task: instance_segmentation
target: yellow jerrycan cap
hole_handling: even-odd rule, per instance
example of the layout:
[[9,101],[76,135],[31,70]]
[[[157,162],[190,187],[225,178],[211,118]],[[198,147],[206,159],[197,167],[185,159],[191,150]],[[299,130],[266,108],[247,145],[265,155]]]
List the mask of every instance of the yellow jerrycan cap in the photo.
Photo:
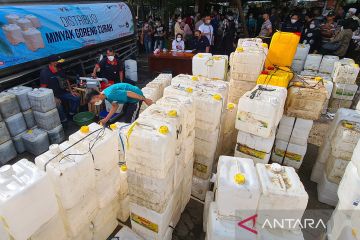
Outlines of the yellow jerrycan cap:
[[31,129],[27,131],[28,134],[32,134],[33,132],[33,130]]
[[111,130],[116,130],[117,128],[116,124],[112,124],[109,126]]
[[177,111],[175,110],[170,110],[167,115],[170,117],[177,117]]
[[186,92],[191,93],[193,92],[193,89],[190,87],[189,87],[185,89]]
[[202,54],[198,54],[199,59],[200,58],[203,58],[205,56]]
[[198,81],[199,80],[198,76],[192,76],[191,79],[193,81]]
[[230,110],[234,109],[235,108],[235,104],[233,103],[228,103],[227,105],[227,109]]
[[342,125],[346,128],[349,129],[354,129],[354,125],[352,123],[345,121],[344,121]]
[[235,173],[234,179],[235,183],[240,184],[238,185],[242,185],[244,184],[246,180],[245,175],[241,173],[237,173],[236,175]]
[[80,132],[86,134],[84,133],[89,133],[90,130],[88,126],[86,125],[87,126],[83,126],[80,128]]
[[317,76],[316,78],[315,76],[315,81],[319,81],[323,80],[323,78],[319,76]]
[[213,97],[214,100],[220,101],[222,99],[221,95],[217,94],[214,94]]
[[167,126],[160,126],[159,130],[159,134],[160,133],[165,135],[169,133],[169,130]]
[[125,171],[123,172],[127,171],[127,167],[126,164],[124,164],[120,166],[121,171]]
[[268,44],[266,43],[262,43],[262,47],[267,48],[268,48]]
[[244,52],[244,48],[242,47],[238,47],[237,49],[236,47],[236,52]]

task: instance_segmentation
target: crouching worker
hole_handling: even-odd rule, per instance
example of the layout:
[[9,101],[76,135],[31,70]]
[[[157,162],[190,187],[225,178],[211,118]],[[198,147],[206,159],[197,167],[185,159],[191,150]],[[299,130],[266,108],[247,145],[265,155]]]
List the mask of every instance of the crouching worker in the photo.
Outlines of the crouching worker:
[[106,117],[99,122],[104,125],[108,122],[115,113],[118,108],[118,104],[124,104],[123,110],[123,114],[119,120],[119,121],[128,123],[132,123],[138,118],[141,105],[143,101],[148,105],[152,105],[152,100],[145,98],[140,88],[127,83],[118,83],[108,87],[101,92],[94,90],[88,93],[86,99],[88,103],[95,104],[101,104],[102,101],[106,99],[108,101],[112,104],[112,108]]

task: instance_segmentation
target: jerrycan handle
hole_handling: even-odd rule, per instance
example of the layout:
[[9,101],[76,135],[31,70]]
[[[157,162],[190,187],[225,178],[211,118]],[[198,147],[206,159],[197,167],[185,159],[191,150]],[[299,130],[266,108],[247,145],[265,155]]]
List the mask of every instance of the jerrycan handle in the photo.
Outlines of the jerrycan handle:
[[180,100],[174,97],[168,96],[166,97],[164,97],[164,99],[174,102],[180,102]]
[[143,123],[138,121],[137,124],[137,126],[147,130],[156,130],[156,127],[153,125],[147,123]]

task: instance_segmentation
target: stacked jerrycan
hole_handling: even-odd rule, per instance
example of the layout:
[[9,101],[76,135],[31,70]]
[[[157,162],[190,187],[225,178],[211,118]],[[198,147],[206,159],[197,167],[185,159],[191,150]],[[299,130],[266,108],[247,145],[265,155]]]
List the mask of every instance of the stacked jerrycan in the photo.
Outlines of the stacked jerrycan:
[[98,210],[94,216],[92,233],[94,239],[98,239],[107,238],[117,226],[117,214],[119,211],[120,204],[119,195],[122,179],[120,170],[118,164],[119,161],[118,156],[119,137],[116,131],[105,128],[97,124],[93,123],[88,126],[84,126],[80,130],[69,137],[69,143],[72,144],[79,142],[81,142],[75,145],[81,151],[85,153],[90,153],[93,158],[93,171],[95,183],[95,194],[97,197],[97,202]]
[[179,121],[182,115],[172,112],[163,119],[157,117],[159,113],[154,110],[155,117],[151,115],[153,112],[150,107],[144,113],[150,115],[144,116],[142,112],[139,118],[131,125],[126,134],[125,158],[128,169],[127,173],[129,187],[130,203],[130,216],[132,229],[137,233],[147,239],[172,239],[165,237],[173,232],[170,227],[173,213],[180,197],[176,192],[182,192],[178,189],[174,190],[175,182],[181,179],[174,180],[176,152],[178,144],[177,140]]
[[[180,121],[183,122],[181,133],[183,136],[183,142],[181,146],[180,153],[176,155],[175,161],[176,172],[175,170],[176,176],[179,176],[179,173],[183,172],[182,181],[181,210],[182,213],[190,199],[191,194],[192,180],[194,160],[195,130],[195,104],[192,98],[188,97],[180,96],[165,96],[157,102],[157,105],[166,107],[174,109],[177,113],[181,114],[180,117],[184,119]],[[180,181],[177,179],[174,182],[175,184],[174,186],[176,190],[176,185]],[[183,170],[180,169],[182,165]]]
[[198,53],[193,57],[192,62],[192,74],[196,76],[201,76],[214,80],[224,80],[227,78],[228,62],[228,56],[226,55],[213,55],[210,53]]
[[324,55],[318,54],[308,54],[305,62],[304,69],[305,70],[316,72],[318,72],[320,67],[323,56]]
[[[351,160],[348,164],[342,179],[339,186],[337,193],[339,200],[335,210],[333,213],[331,218],[328,223],[327,228],[327,235],[328,239],[335,240],[346,239],[359,239],[360,221],[360,209],[359,205],[360,199],[360,193],[359,189],[360,183],[360,145],[358,141],[353,153]],[[347,238],[345,238],[346,235],[350,236]]]
[[[293,62],[293,70],[301,75],[301,76],[306,79],[312,78],[314,81],[316,77],[321,77],[324,85],[327,91],[327,98],[322,112],[324,115],[327,111],[333,88],[332,77],[331,75],[333,71],[335,62],[339,61],[339,57],[336,56],[315,54],[306,54],[305,56],[307,45],[299,44],[298,49]],[[300,60],[295,60],[299,58],[303,59],[304,63],[302,68],[300,68]],[[337,111],[335,109],[334,113]]]
[[[39,169],[32,163],[25,158],[12,165],[5,165],[0,168],[0,214],[1,216],[0,227],[3,231],[0,237],[2,239],[34,239],[38,240],[53,239],[68,240],[60,214],[58,204],[50,178],[45,172]],[[29,205],[31,202],[31,208]]]
[[275,138],[276,129],[281,119],[287,94],[287,88],[272,86],[257,85],[253,90],[249,91],[239,99],[239,102],[235,127],[239,130],[237,140],[235,151],[235,157],[250,158],[256,163],[268,163]]
[[1,134],[0,145],[0,165],[4,165],[9,161],[17,156],[17,152],[14,144],[11,138],[16,136],[26,130],[26,125],[23,117],[20,111],[20,107],[14,94],[6,92],[0,92],[0,110],[1,114],[0,127]]
[[[256,214],[260,193],[260,186],[254,164],[251,159],[247,159],[224,156],[220,156],[217,169],[215,199],[210,199],[207,202],[209,207],[204,213],[207,217],[203,218],[204,224],[204,229],[206,226],[207,240],[224,239],[240,239],[256,239],[256,235],[249,231],[239,228],[235,228],[239,222]],[[253,228],[250,221],[248,228]],[[240,202],[243,204],[238,204]]]
[[339,61],[335,62],[334,67],[332,74],[334,85],[332,96],[334,103],[332,103],[334,109],[331,111],[334,112],[340,107],[344,107],[349,108],[351,105],[358,88],[356,84],[356,80],[359,73],[359,66],[351,59],[342,59]]
[[[157,76],[154,80],[148,83],[145,87],[141,89],[145,97],[152,100],[154,102],[155,102],[163,96],[164,88],[170,85],[171,84],[172,74],[168,74],[162,73]],[[148,106],[143,102],[141,107],[140,112],[144,111]]]
[[[176,225],[180,217],[181,213],[181,195],[183,187],[183,182],[182,178],[185,172],[185,167],[188,162],[193,160],[193,156],[189,155],[185,156],[185,140],[189,133],[186,127],[187,126],[185,118],[187,112],[179,106],[169,106],[158,104],[153,104],[142,113],[140,117],[148,118],[155,120],[164,121],[172,127],[176,133],[176,140],[174,164],[170,169],[174,173],[168,176],[172,179],[165,179],[166,182],[161,184],[164,185],[169,184],[173,178],[173,187],[168,189],[174,189],[174,196],[175,200],[174,205],[175,208],[173,212],[174,221],[172,225]],[[147,194],[142,192],[142,185],[140,185],[140,189],[138,189],[140,176],[132,177],[131,178],[129,173],[130,192],[131,200],[133,200],[134,195],[136,199]],[[140,204],[146,206],[146,203],[139,202]],[[161,98],[159,101],[165,103]]]
[[284,115],[281,120],[279,126],[277,133],[272,155],[271,156],[271,160],[280,164],[290,166],[299,169],[301,165],[307,150],[307,142],[311,128],[312,128],[313,122],[312,120],[301,119],[301,118],[288,117]]
[[35,163],[40,169],[44,169],[50,177],[55,190],[60,206],[60,212],[66,228],[68,235],[71,239],[106,239],[113,231],[117,226],[117,217],[121,202],[119,196],[123,190],[118,188],[125,186],[120,182],[125,180],[118,166],[118,138],[117,131],[106,129],[97,124],[93,123],[88,126],[83,126],[80,130],[69,137],[69,141],[64,142],[59,145],[55,144],[50,146],[50,150],[35,159]]
[[293,79],[294,75],[288,67],[268,67],[266,70],[262,71],[257,80],[257,84],[268,85],[277,86],[287,88],[290,81]]
[[253,39],[239,39],[238,46],[235,51],[230,56],[230,71],[229,78],[230,86],[228,102],[237,104],[240,97],[250,90],[255,87],[257,78],[263,69],[265,60],[267,53],[267,45],[262,43],[262,40],[257,38]]
[[298,76],[290,84],[288,90],[288,96],[286,101],[285,110],[285,114],[290,117],[295,117],[312,120],[316,120],[319,119],[325,102],[327,98],[327,91],[322,80],[322,78],[318,77],[313,78],[309,78]]
[[[228,103],[226,107],[223,112],[221,122],[219,141],[215,158],[215,160],[219,159],[220,154],[221,155],[225,155],[229,156],[233,155],[234,147],[236,144],[237,134],[237,130],[235,129],[235,125],[237,110],[237,105],[233,103]],[[216,166],[216,164],[213,165]]]
[[30,103],[34,116],[36,124],[38,128],[42,129],[48,133],[49,139],[51,144],[59,144],[65,140],[65,136],[64,131],[61,124],[59,114],[57,109],[53,92],[51,89],[43,88],[33,89],[32,91],[28,92],[28,96]]
[[[257,223],[260,230],[260,239],[289,239],[304,240],[300,227],[297,223],[301,221],[308,202],[308,195],[294,168],[290,167],[282,166],[277,163],[272,164],[256,164],[257,173],[259,177],[259,181],[261,186],[261,193],[257,210]],[[285,219],[293,219],[296,224],[283,224],[283,226],[276,226],[275,222],[284,220]]]
[[26,130],[32,128],[36,125],[33,114],[31,108],[27,93],[31,91],[33,88],[22,86],[17,86],[19,87],[14,87],[6,91],[15,95],[19,104],[21,112],[13,116],[7,120],[7,122],[10,132],[12,135],[12,139],[15,145],[16,150],[19,154],[24,152],[26,150],[22,139],[22,135],[25,134]]
[[[213,198],[214,194],[211,192],[206,193],[208,197],[204,214],[204,225],[206,225],[207,239],[225,239],[229,240],[254,239],[303,239],[300,226],[285,226],[281,228],[271,225],[276,220],[288,219],[301,220],[302,216],[307,204],[308,196],[299,178],[293,168],[280,166],[276,163],[270,165],[258,163],[255,167],[251,159],[222,156],[220,156],[215,186],[216,188],[215,201]],[[281,236],[285,238],[274,238]]]
[[291,66],[294,72],[299,73],[304,69],[305,62],[308,55],[309,54],[310,46],[309,44],[298,44],[296,51],[296,53],[292,62],[292,64]]
[[337,192],[339,184],[344,174],[346,168],[350,161],[356,145],[360,137],[360,114],[357,110],[345,109],[341,108],[337,112],[328,132],[325,138],[323,145],[320,147],[318,157],[312,171],[311,180],[318,183],[318,195],[319,201],[335,206],[338,201]]
[[220,135],[223,110],[226,106],[226,97],[228,94],[228,85],[226,82],[218,80],[214,81],[207,78],[195,76],[183,75],[179,75],[172,79],[172,85],[165,89],[164,96],[172,96],[179,95],[191,97],[195,104],[196,121],[195,122],[195,155],[194,172],[192,194],[198,198],[204,201],[206,192],[208,189],[211,175],[214,163]]

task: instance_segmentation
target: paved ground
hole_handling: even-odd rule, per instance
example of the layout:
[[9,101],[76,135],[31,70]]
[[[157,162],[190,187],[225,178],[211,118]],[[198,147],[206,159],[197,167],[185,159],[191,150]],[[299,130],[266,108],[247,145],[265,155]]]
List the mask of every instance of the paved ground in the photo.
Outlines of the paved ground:
[[[311,217],[321,218],[326,222],[329,218],[333,208],[325,204],[323,204],[317,201],[317,191],[316,184],[310,181],[311,170],[316,159],[318,151],[318,146],[309,143],[307,152],[302,166],[299,170],[300,177],[309,195],[308,209],[317,210],[307,213]],[[173,240],[201,240],[205,239],[205,234],[203,231],[203,204],[198,201],[192,199],[188,204],[178,224],[174,230],[173,236]],[[138,59],[139,81],[139,86],[142,87],[155,76],[150,75],[148,71],[147,58],[143,56]],[[315,240],[320,239],[323,229],[312,229],[303,231],[306,240]],[[69,135],[78,129],[77,126],[70,122],[66,129],[66,134]],[[318,145],[318,144],[322,139],[322,133],[316,132],[312,142]],[[21,158],[34,159],[33,155],[26,153],[20,155],[14,161]],[[130,226],[129,220],[126,224]],[[319,130],[320,132],[324,132],[324,130]]]

